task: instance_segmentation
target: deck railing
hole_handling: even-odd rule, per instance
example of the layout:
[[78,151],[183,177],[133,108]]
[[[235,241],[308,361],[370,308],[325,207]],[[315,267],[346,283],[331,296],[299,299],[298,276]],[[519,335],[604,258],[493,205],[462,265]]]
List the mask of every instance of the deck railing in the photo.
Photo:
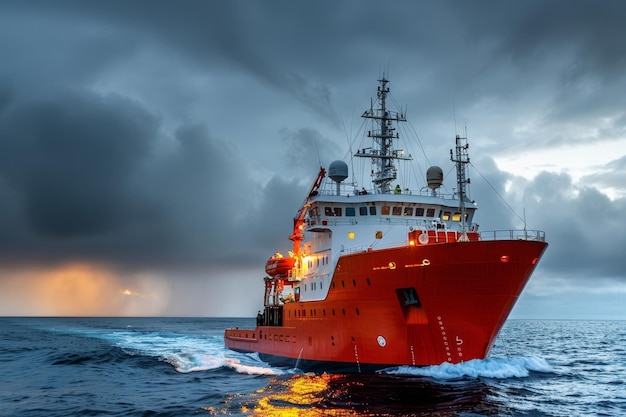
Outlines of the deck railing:
[[[478,233],[478,239],[470,239],[474,241],[517,240],[538,241],[545,242],[545,232],[538,230],[493,230],[495,231],[472,232],[467,233]],[[408,240],[401,242],[379,242],[374,246],[358,246],[345,248],[340,251],[340,255],[363,252],[369,250],[384,249],[401,246],[405,246],[409,245]],[[436,240],[431,240],[429,244],[446,243],[450,243],[457,242],[461,232],[449,232],[439,231],[440,237]]]
[[521,240],[540,241],[545,242],[545,232],[538,230],[495,230],[493,231],[485,231],[479,232],[480,240]]

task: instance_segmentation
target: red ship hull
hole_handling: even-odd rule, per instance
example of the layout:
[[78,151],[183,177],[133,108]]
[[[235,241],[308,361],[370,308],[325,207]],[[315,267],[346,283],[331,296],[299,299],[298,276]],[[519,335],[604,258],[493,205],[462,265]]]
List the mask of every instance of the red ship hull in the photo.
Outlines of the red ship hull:
[[547,246],[543,241],[517,240],[495,240],[488,241],[457,242],[401,247],[369,251],[342,256],[336,265],[327,297],[322,301],[288,302],[273,312],[272,325],[260,325],[253,329],[227,329],[224,338],[226,347],[239,352],[258,352],[262,360],[277,366],[292,366],[306,371],[353,372],[367,372],[392,366],[423,366],[486,358],[496,337]]

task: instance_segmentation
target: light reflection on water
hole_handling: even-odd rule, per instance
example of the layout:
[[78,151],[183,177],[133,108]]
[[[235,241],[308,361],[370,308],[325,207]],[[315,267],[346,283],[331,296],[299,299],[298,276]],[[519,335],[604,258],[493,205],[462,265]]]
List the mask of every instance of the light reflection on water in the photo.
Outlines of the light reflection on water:
[[408,415],[421,416],[482,415],[508,415],[506,405],[494,400],[490,388],[485,384],[475,379],[466,379],[453,381],[435,382],[428,378],[387,375],[358,375],[301,374],[272,379],[267,386],[246,397],[232,397],[228,402],[229,414],[265,416],[387,416]]

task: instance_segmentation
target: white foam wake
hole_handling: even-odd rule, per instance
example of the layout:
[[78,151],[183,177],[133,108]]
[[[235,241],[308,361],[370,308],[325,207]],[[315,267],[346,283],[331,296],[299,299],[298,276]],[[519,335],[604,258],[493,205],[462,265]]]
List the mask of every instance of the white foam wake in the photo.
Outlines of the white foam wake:
[[464,377],[472,377],[497,378],[501,379],[514,377],[519,378],[529,377],[530,371],[546,373],[554,372],[554,370],[544,359],[536,357],[514,357],[510,358],[489,358],[482,360],[472,360],[457,364],[442,363],[441,365],[428,366],[424,367],[401,366],[397,368],[384,370],[383,372],[389,374],[423,376],[443,380],[458,379]]
[[286,373],[286,372],[275,368],[271,368],[264,366],[247,365],[243,364],[238,360],[234,359],[224,359],[224,366],[232,369],[239,373],[243,374],[254,375],[282,375]]
[[225,367],[242,374],[259,375],[279,375],[285,372],[268,366],[253,355],[240,354],[225,349],[221,337],[207,337],[155,332],[143,332],[123,331],[103,334],[99,335],[109,340],[131,355],[140,355],[154,357],[171,365],[177,372],[184,373],[207,371]]

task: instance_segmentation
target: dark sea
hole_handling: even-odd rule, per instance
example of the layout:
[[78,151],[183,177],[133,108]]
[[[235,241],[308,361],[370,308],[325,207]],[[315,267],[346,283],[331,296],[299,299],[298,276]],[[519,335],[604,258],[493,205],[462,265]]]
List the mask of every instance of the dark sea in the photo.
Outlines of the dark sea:
[[254,319],[170,318],[0,318],[0,416],[7,416],[274,416],[626,416],[626,321],[576,321],[508,320],[489,358],[456,365],[444,365],[421,368],[402,367],[371,375],[306,374],[294,369],[272,368],[253,355],[239,354],[223,348],[223,328],[254,326]]

